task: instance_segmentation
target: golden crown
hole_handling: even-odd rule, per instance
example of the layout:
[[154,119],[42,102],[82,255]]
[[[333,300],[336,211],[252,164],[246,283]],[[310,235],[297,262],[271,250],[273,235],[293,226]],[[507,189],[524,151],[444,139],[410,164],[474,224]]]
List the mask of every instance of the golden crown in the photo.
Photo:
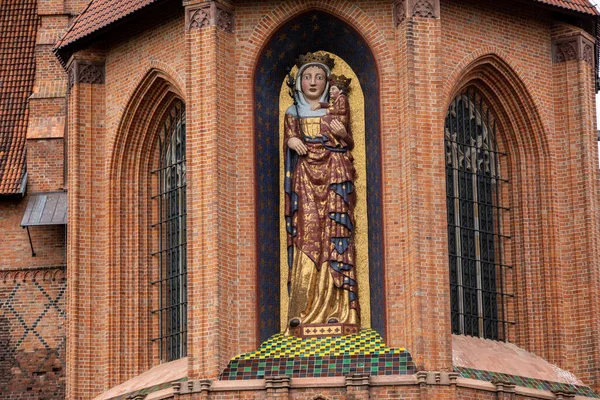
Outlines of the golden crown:
[[352,78],[348,78],[343,75],[337,76],[339,75],[332,74],[330,78],[330,85],[334,86],[338,86],[341,89],[346,90],[349,88]]
[[310,53],[310,52],[305,55],[300,55],[296,62],[296,66],[299,68],[307,64],[314,63],[319,63],[327,66],[331,71],[333,68],[335,63],[334,59],[329,56],[329,54],[321,53]]

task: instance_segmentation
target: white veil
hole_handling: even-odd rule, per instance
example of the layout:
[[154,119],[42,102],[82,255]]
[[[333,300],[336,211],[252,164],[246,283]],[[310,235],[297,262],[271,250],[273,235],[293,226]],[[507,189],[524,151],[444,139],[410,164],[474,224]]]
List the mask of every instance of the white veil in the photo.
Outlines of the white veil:
[[300,118],[315,117],[320,117],[326,115],[326,109],[312,110],[310,105],[305,98],[302,89],[302,74],[308,67],[317,66],[323,69],[326,73],[326,80],[327,80],[325,88],[319,100],[321,102],[327,102],[329,95],[329,80],[331,73],[330,69],[324,64],[316,62],[312,62],[304,65],[299,68],[296,74],[295,93],[295,98],[297,102],[297,107],[294,105],[290,106],[285,113],[298,118],[297,111],[300,115]]

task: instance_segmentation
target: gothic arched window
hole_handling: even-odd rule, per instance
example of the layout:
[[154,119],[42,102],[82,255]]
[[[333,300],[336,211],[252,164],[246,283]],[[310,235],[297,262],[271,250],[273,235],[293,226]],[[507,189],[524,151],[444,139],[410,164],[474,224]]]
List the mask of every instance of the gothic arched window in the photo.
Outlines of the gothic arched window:
[[186,140],[185,105],[180,101],[175,101],[164,119],[158,138],[159,166],[153,173],[156,178],[158,191],[153,197],[156,201],[158,220],[153,227],[158,230],[158,250],[152,255],[157,258],[158,272],[158,279],[153,282],[158,300],[158,308],[153,311],[158,320],[158,336],[152,340],[159,342],[159,356],[162,361],[170,361],[187,356],[187,290],[186,221]]
[[500,159],[504,154],[497,149],[495,116],[476,89],[471,88],[458,95],[448,109],[445,122],[445,142],[449,263],[450,271],[451,325],[453,333],[498,340],[506,340],[506,294],[503,290],[507,267],[503,263],[503,240],[508,237],[502,233],[503,212],[508,209],[503,207],[501,186],[508,182],[500,176]]

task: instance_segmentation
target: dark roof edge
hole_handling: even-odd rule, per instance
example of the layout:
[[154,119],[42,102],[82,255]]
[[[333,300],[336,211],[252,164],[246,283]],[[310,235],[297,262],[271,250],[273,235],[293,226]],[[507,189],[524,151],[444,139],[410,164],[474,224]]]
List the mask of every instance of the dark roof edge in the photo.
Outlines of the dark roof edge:
[[141,7],[130,12],[119,16],[119,17],[104,25],[100,26],[96,29],[80,37],[65,43],[63,41],[79,21],[79,20],[89,8],[93,1],[92,0],[83,12],[76,18],[67,31],[55,45],[52,50],[55,55],[65,69],[70,58],[75,52],[102,35],[120,26],[124,23],[131,20],[139,14],[172,0],[156,0],[151,3],[143,5]]
[[[86,13],[93,2],[93,0],[88,3],[84,11],[80,13],[60,40],[56,44],[52,50],[64,67],[73,53],[75,48],[82,48],[84,44],[91,41],[106,32],[113,29],[116,25],[121,23],[125,20],[132,18],[140,12],[163,3],[168,0],[157,0],[144,5],[130,12],[119,16],[115,19],[82,36],[65,43],[63,41],[77,24],[82,16]],[[572,15],[575,14],[590,17],[599,17],[600,13],[595,6],[589,6],[590,12],[586,12],[579,10],[571,9],[562,5],[554,4],[550,4],[544,1],[538,0],[532,1],[539,6],[544,6],[549,8],[556,9],[566,12]]]
[[539,0],[534,0],[539,3],[544,4],[552,8],[559,8],[563,10],[575,13],[593,16],[598,16],[600,15],[600,11],[595,6],[591,4],[587,6],[583,5],[581,5],[581,6],[590,10],[589,12],[585,12],[583,11],[570,8],[563,5],[555,4],[550,4],[545,1]]

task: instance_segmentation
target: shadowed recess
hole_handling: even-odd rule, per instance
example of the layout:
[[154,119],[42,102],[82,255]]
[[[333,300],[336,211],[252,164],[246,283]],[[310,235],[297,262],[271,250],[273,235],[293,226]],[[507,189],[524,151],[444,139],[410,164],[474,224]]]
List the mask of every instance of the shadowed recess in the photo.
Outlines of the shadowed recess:
[[256,67],[255,84],[255,105],[257,202],[258,274],[259,318],[259,338],[261,343],[280,330],[280,298],[279,294],[280,264],[279,167],[279,152],[282,145],[279,141],[279,99],[281,84],[285,80],[287,69],[293,66],[298,55],[321,50],[333,53],[345,60],[358,76],[365,98],[365,122],[367,173],[367,212],[369,224],[369,268],[371,292],[371,326],[383,336],[384,328],[383,230],[380,193],[381,189],[380,127],[379,112],[379,86],[375,59],[364,39],[350,26],[332,15],[319,11],[310,11],[288,22],[277,31],[263,50]]

